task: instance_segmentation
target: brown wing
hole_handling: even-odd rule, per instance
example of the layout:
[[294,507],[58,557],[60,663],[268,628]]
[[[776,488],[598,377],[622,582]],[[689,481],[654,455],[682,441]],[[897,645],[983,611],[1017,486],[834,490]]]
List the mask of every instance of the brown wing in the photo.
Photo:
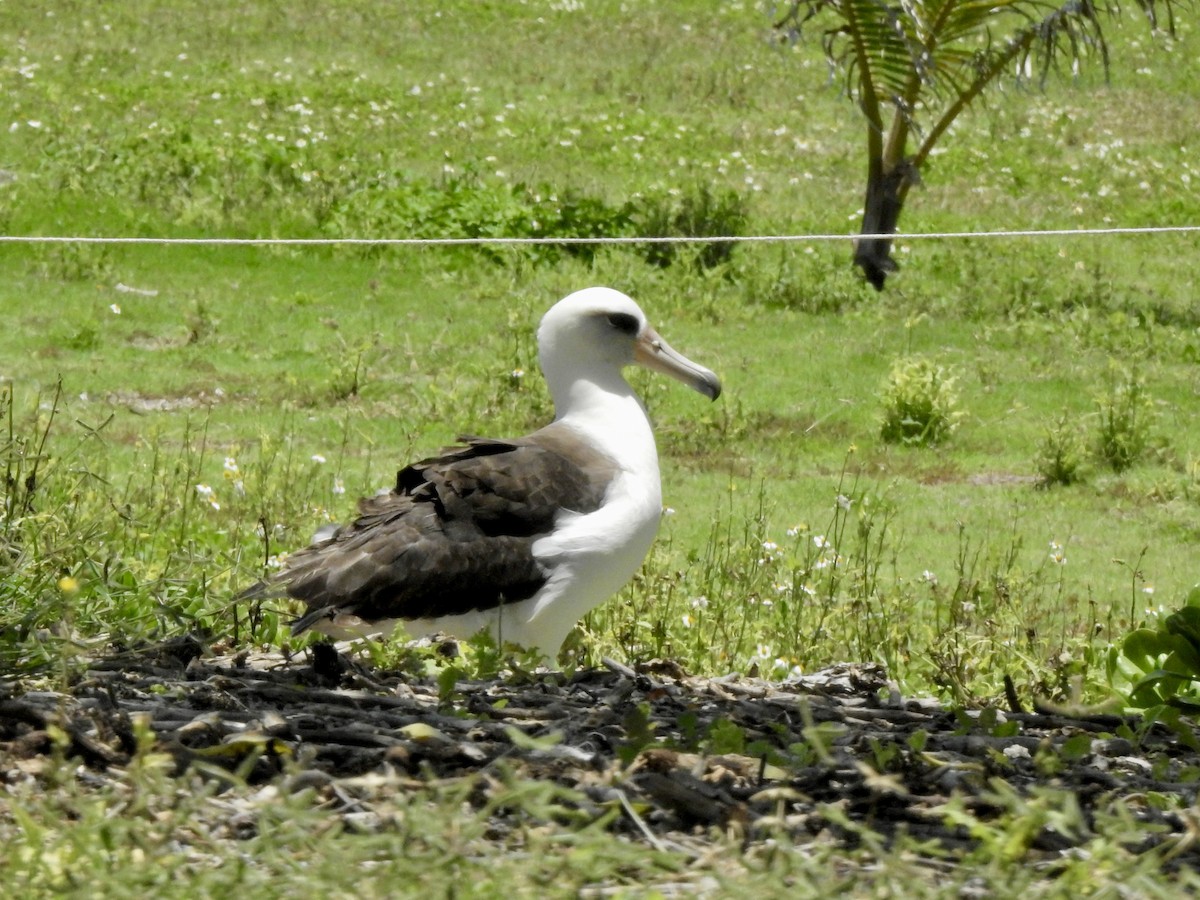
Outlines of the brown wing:
[[563,509],[585,514],[598,508],[615,467],[609,459],[587,449],[567,430],[554,424],[524,439],[509,442],[477,439],[401,470],[393,492],[360,501],[360,516],[329,538],[294,554],[273,583],[309,606],[309,612],[294,623],[294,633],[337,614],[353,614],[365,620],[436,617],[489,608],[529,598],[544,584],[548,575],[532,556],[533,541],[550,531]]

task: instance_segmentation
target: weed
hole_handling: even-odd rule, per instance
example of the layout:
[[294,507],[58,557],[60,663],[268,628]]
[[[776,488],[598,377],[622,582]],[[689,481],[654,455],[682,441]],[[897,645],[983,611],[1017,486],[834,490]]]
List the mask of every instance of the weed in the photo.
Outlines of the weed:
[[1116,472],[1123,472],[1139,461],[1150,442],[1150,433],[1155,417],[1154,404],[1139,373],[1115,366],[1110,371],[1107,391],[1095,400],[1099,415],[1099,425],[1096,437],[1097,454]]
[[187,319],[187,326],[188,332],[187,341],[189,345],[199,344],[207,340],[214,334],[219,323],[213,316],[208,304],[202,299],[197,299]]
[[348,342],[339,335],[336,348],[329,356],[329,364],[331,371],[329,382],[329,393],[335,401],[340,402],[358,397],[372,365],[380,354],[381,336],[377,334],[353,343]]
[[894,362],[882,394],[883,422],[880,433],[885,442],[912,445],[934,445],[944,442],[958,426],[963,414],[957,408],[958,399],[955,389],[956,376],[952,370],[922,356],[908,356]]
[[1086,446],[1076,418],[1064,412],[1053,424],[1047,428],[1035,461],[1035,468],[1038,474],[1037,487],[1048,488],[1055,485],[1072,485],[1083,479],[1083,468],[1086,456]]
[[110,250],[103,245],[64,243],[53,243],[36,248],[34,270],[44,279],[71,282],[99,282],[105,280],[112,274],[113,264]]
[[838,313],[857,307],[865,299],[864,284],[843,266],[831,269],[830,261],[823,255],[816,254],[810,247],[798,252],[787,246],[780,249],[777,259],[769,261],[760,257],[746,262],[744,255],[735,261],[735,280],[746,305],[779,308],[816,315]]
[[[0,410],[6,415],[7,435],[0,452],[3,481],[0,503],[0,569],[6,589],[0,594],[0,668],[60,668],[83,647],[74,627],[82,623],[90,633],[93,623],[89,615],[76,615],[77,606],[86,608],[96,588],[107,592],[118,578],[102,547],[92,551],[107,522],[93,509],[80,510],[79,499],[93,494],[94,473],[72,468],[104,426],[84,429],[75,446],[63,447],[52,440],[63,399],[60,384],[51,399],[37,403],[28,423],[21,427],[15,417],[12,390],[0,396]],[[94,583],[95,574],[104,580],[101,586]],[[92,643],[95,637],[89,633],[85,642]],[[85,581],[89,590],[80,595]]]
[[80,325],[70,334],[62,339],[62,345],[72,350],[85,352],[94,350],[100,346],[101,340],[99,332],[95,325],[91,323],[85,323]]

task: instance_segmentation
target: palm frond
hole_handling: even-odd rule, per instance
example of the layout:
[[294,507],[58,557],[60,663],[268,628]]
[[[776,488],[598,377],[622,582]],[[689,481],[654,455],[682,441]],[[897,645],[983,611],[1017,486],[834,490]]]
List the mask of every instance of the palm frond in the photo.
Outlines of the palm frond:
[[904,26],[903,9],[887,0],[795,0],[784,15],[775,22],[775,29],[791,40],[800,39],[809,22],[819,17],[836,19],[838,24],[822,31],[821,45],[832,68],[841,70],[846,76],[846,92],[867,109],[901,96],[905,93],[911,71],[918,61],[919,49],[914,47]]
[[881,0],[842,0],[840,6],[844,18],[847,49],[851,50],[855,83],[850,86],[859,92],[867,86],[879,97],[898,97],[904,94],[916,61],[913,50],[903,27],[899,8]]
[[1009,18],[1026,18],[1021,8],[1030,6],[1029,0],[997,0],[993,2],[986,0],[965,0],[965,2],[955,2],[945,19],[939,36],[942,46],[950,46],[961,41],[974,39],[983,32],[997,30],[1003,21]]

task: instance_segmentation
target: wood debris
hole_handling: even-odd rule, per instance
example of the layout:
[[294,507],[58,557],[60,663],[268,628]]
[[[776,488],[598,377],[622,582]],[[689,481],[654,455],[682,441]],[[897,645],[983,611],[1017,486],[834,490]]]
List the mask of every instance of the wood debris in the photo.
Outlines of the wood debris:
[[[698,678],[667,662],[631,668],[621,664],[570,674],[543,672],[503,681],[460,681],[448,692],[434,680],[372,670],[321,651],[308,662],[266,654],[211,658],[178,649],[96,661],[67,692],[21,690],[13,684],[0,697],[0,781],[34,776],[58,740],[95,778],[118,778],[139,748],[138,729],[149,729],[157,750],[170,754],[180,772],[197,763],[243,773],[262,790],[316,790],[357,830],[387,827],[386,797],[398,790],[476,778],[472,799],[481,809],[497,785],[521,777],[564,785],[582,821],[621,809],[611,827],[654,846],[697,851],[708,829],[732,830],[751,841],[788,835],[796,842],[831,836],[854,846],[862,827],[889,839],[902,833],[953,850],[971,847],[972,833],[946,811],[951,803],[984,822],[1001,813],[1005,789],[1022,798],[1045,786],[1073,794],[1087,821],[1099,810],[1119,809],[1146,824],[1144,849],[1184,838],[1189,825],[1178,812],[1196,801],[1195,758],[1174,732],[1110,715],[1072,717],[1058,712],[954,711],[933,701],[902,698],[878,665],[841,665],[779,684],[746,677]],[[1066,835],[1047,827],[1033,837],[1031,851],[1052,854],[1087,841],[1087,828]],[[1172,858],[1175,865],[1200,864],[1200,847],[1189,844]],[[1124,725],[1140,728],[1140,741],[1131,740]]]

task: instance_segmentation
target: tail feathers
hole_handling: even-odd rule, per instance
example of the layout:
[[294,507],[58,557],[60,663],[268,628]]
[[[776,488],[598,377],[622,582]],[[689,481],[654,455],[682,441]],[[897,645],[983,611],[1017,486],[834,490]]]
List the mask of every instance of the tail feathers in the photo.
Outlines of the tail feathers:
[[336,607],[329,605],[311,608],[306,613],[295,620],[291,625],[290,631],[293,636],[301,633],[323,619],[333,618],[337,611]]
[[280,597],[286,595],[286,587],[276,580],[268,578],[258,582],[236,595],[235,601],[256,600]]
[[[236,595],[235,600],[237,602],[279,598],[287,596],[286,585],[277,580],[271,579],[265,579],[258,582]],[[290,627],[291,635],[296,635],[306,630],[321,619],[332,617],[336,611],[333,606],[325,606],[318,608],[310,608],[306,613],[295,620]]]
[[270,594],[269,590],[270,584],[265,581],[260,581],[236,595],[235,601],[241,601],[261,599],[267,598]]

